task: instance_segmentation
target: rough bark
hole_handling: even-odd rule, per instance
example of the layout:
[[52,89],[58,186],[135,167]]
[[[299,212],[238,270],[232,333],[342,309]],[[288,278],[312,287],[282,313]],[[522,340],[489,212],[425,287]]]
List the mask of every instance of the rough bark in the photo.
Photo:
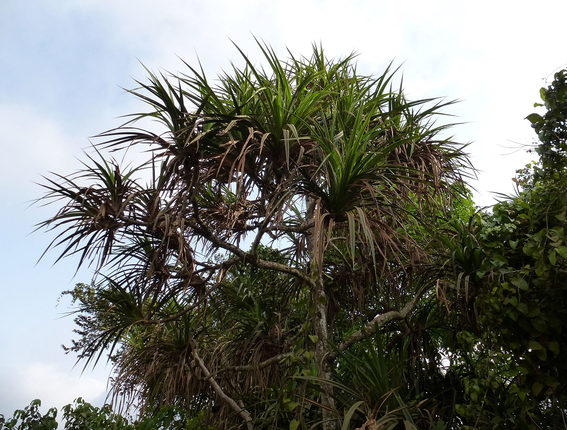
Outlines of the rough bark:
[[[331,380],[332,376],[332,366],[333,360],[329,360],[329,337],[327,315],[327,311],[326,296],[321,274],[316,272],[316,276],[314,280],[315,287],[312,290],[312,299],[314,310],[313,321],[314,331],[317,337],[315,344],[314,356],[317,366],[320,378],[324,380]],[[323,382],[322,387],[323,391],[321,397],[322,408],[323,430],[335,430],[338,426],[337,415],[334,403],[333,389],[331,385]]]
[[[321,236],[314,232],[319,229],[312,228],[306,238],[307,249],[310,260],[310,272],[312,281],[311,290],[311,298],[313,306],[313,327],[316,337],[314,356],[316,362],[320,378],[324,380],[331,380],[332,374],[332,366],[333,360],[328,360],[329,349],[330,349],[329,327],[327,319],[327,301],[323,279],[322,268],[316,263],[315,252],[315,240],[322,240]],[[331,385],[323,383],[322,386],[323,391],[321,396],[323,425],[323,430],[336,430],[338,427],[337,415],[334,403],[333,389]],[[315,218],[315,211],[316,201],[308,196],[306,199],[306,225],[313,225]]]

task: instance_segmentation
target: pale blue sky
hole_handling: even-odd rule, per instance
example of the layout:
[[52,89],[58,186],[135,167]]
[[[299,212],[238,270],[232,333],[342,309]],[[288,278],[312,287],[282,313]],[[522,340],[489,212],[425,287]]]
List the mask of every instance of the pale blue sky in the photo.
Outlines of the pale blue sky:
[[30,232],[56,208],[27,207],[30,201],[43,194],[37,183],[50,171],[69,173],[79,166],[76,159],[89,145],[88,137],[119,125],[117,117],[141,108],[121,87],[134,88],[133,78],[144,80],[142,62],[151,69],[184,70],[178,56],[194,64],[198,55],[206,70],[214,75],[239,57],[231,39],[253,58],[260,58],[252,34],[272,45],[283,56],[287,45],[293,53],[309,54],[311,42],[322,42],[329,55],[339,56],[359,51],[359,69],[366,73],[381,73],[390,61],[402,66],[405,86],[411,98],[442,96],[463,101],[448,111],[467,123],[452,130],[457,141],[473,142],[470,148],[475,165],[481,170],[476,202],[488,205],[492,200],[489,191],[511,192],[511,177],[530,158],[521,152],[508,157],[512,147],[532,141],[531,129],[524,119],[532,110],[544,78],[567,62],[564,40],[564,18],[567,14],[567,2],[546,0],[524,6],[514,1],[455,2],[451,0],[359,1],[286,0],[281,2],[241,1],[194,1],[106,0],[1,0],[0,5],[0,117],[2,153],[0,175],[0,215],[2,223],[0,249],[0,413],[8,415],[39,397],[47,407],[64,405],[79,395],[94,403],[103,401],[108,370],[87,371],[81,376],[80,368],[73,369],[74,357],[65,356],[59,345],[72,339],[73,320],[60,317],[67,309],[64,303],[56,307],[60,292],[90,278],[87,268],[73,278],[75,261],[65,261],[52,268],[57,254],[51,253],[36,266],[38,258],[54,235]]

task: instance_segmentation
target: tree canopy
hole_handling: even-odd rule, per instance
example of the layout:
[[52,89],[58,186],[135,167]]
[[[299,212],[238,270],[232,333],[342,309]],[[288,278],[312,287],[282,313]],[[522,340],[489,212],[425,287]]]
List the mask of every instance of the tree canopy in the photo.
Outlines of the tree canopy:
[[[75,305],[76,337],[67,349],[89,366],[106,356],[115,365],[111,388],[116,405],[136,405],[142,415],[171,405],[215,428],[347,429],[448,428],[501,425],[540,428],[564,415],[554,413],[563,385],[563,290],[559,284],[565,263],[563,174],[556,174],[563,152],[560,113],[564,111],[561,73],[544,93],[549,116],[528,116],[539,133],[543,169],[519,175],[520,193],[496,206],[492,212],[475,212],[465,180],[474,174],[462,145],[447,135],[448,126],[441,116],[452,103],[434,99],[408,101],[390,68],[377,77],[358,74],[354,54],[341,59],[327,59],[322,48],[314,45],[311,57],[279,58],[269,46],[259,44],[264,66],[257,66],[240,50],[243,64],[210,80],[201,69],[187,64],[187,74],[152,73],[130,93],[149,107],[118,128],[103,133],[81,171],[46,177],[44,201],[57,203],[61,208],[40,226],[61,233],[49,248],[60,248],[60,258],[78,253],[80,264],[94,264],[94,279],[68,292]],[[124,168],[110,155],[137,147],[143,148],[144,163]],[[139,128],[147,120],[155,121],[157,129]]]

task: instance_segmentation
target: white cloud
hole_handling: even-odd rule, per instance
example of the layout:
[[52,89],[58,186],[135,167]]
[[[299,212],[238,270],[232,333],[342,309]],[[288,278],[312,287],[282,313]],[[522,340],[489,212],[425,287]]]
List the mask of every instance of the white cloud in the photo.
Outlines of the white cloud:
[[[5,197],[11,196],[21,202],[37,196],[38,188],[32,182],[40,180],[40,175],[53,171],[61,173],[70,172],[70,166],[78,166],[78,161],[73,157],[80,155],[80,146],[77,142],[79,138],[61,128],[61,124],[32,108],[14,103],[9,106],[0,104],[0,117],[5,126],[0,137],[0,144],[2,148],[2,158],[0,172],[0,189],[4,197],[4,203],[8,204]],[[88,146],[87,138],[82,138],[83,147]]]
[[41,399],[43,412],[52,407],[59,409],[65,405],[73,402],[76,398],[81,397],[94,405],[101,406],[104,402],[106,391],[106,380],[99,375],[95,376],[86,374],[80,375],[78,369],[73,373],[53,363],[34,362],[25,366],[20,366],[10,373],[2,373],[0,380],[2,387],[0,391],[0,413],[7,417],[11,415],[16,409],[22,409],[35,399]]
[[43,399],[46,405],[63,405],[72,402],[75,398],[80,397],[93,401],[98,399],[105,393],[106,387],[106,383],[94,378],[86,376],[83,377],[72,374],[68,371],[60,369],[54,364],[38,363],[33,363],[21,374],[22,391],[29,399],[36,398]]

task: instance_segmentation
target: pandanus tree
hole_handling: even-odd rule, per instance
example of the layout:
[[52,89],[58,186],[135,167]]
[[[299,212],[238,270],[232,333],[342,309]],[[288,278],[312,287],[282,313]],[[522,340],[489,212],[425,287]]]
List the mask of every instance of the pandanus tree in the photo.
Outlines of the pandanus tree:
[[[268,427],[305,425],[304,415],[330,429],[339,424],[342,414],[334,399],[332,377],[339,355],[393,322],[402,323],[437,280],[425,245],[428,226],[462,191],[469,166],[463,147],[442,134],[448,126],[435,122],[445,104],[435,100],[410,101],[392,84],[393,73],[389,68],[380,76],[359,75],[352,55],[338,60],[328,59],[316,45],[311,56],[281,60],[270,47],[259,44],[265,65],[257,67],[240,50],[244,64],[210,82],[203,71],[187,64],[188,74],[155,74],[130,93],[147,104],[149,111],[133,115],[123,126],[101,134],[97,152],[77,174],[48,176],[44,201],[63,202],[58,212],[41,226],[63,232],[49,247],[61,247],[61,257],[79,253],[80,263],[91,262],[96,269],[92,285],[80,285],[71,293],[78,304],[78,337],[71,347],[88,365],[108,352],[117,368],[112,389],[123,398],[141,400],[144,406],[180,402],[190,409],[213,409],[224,425],[260,426],[285,398],[288,377],[307,374],[319,381],[316,390],[304,388],[287,399],[287,425],[275,419]],[[149,161],[128,170],[98,151],[123,151],[142,146]],[[136,126],[148,119],[157,121],[159,129],[152,131]]]

